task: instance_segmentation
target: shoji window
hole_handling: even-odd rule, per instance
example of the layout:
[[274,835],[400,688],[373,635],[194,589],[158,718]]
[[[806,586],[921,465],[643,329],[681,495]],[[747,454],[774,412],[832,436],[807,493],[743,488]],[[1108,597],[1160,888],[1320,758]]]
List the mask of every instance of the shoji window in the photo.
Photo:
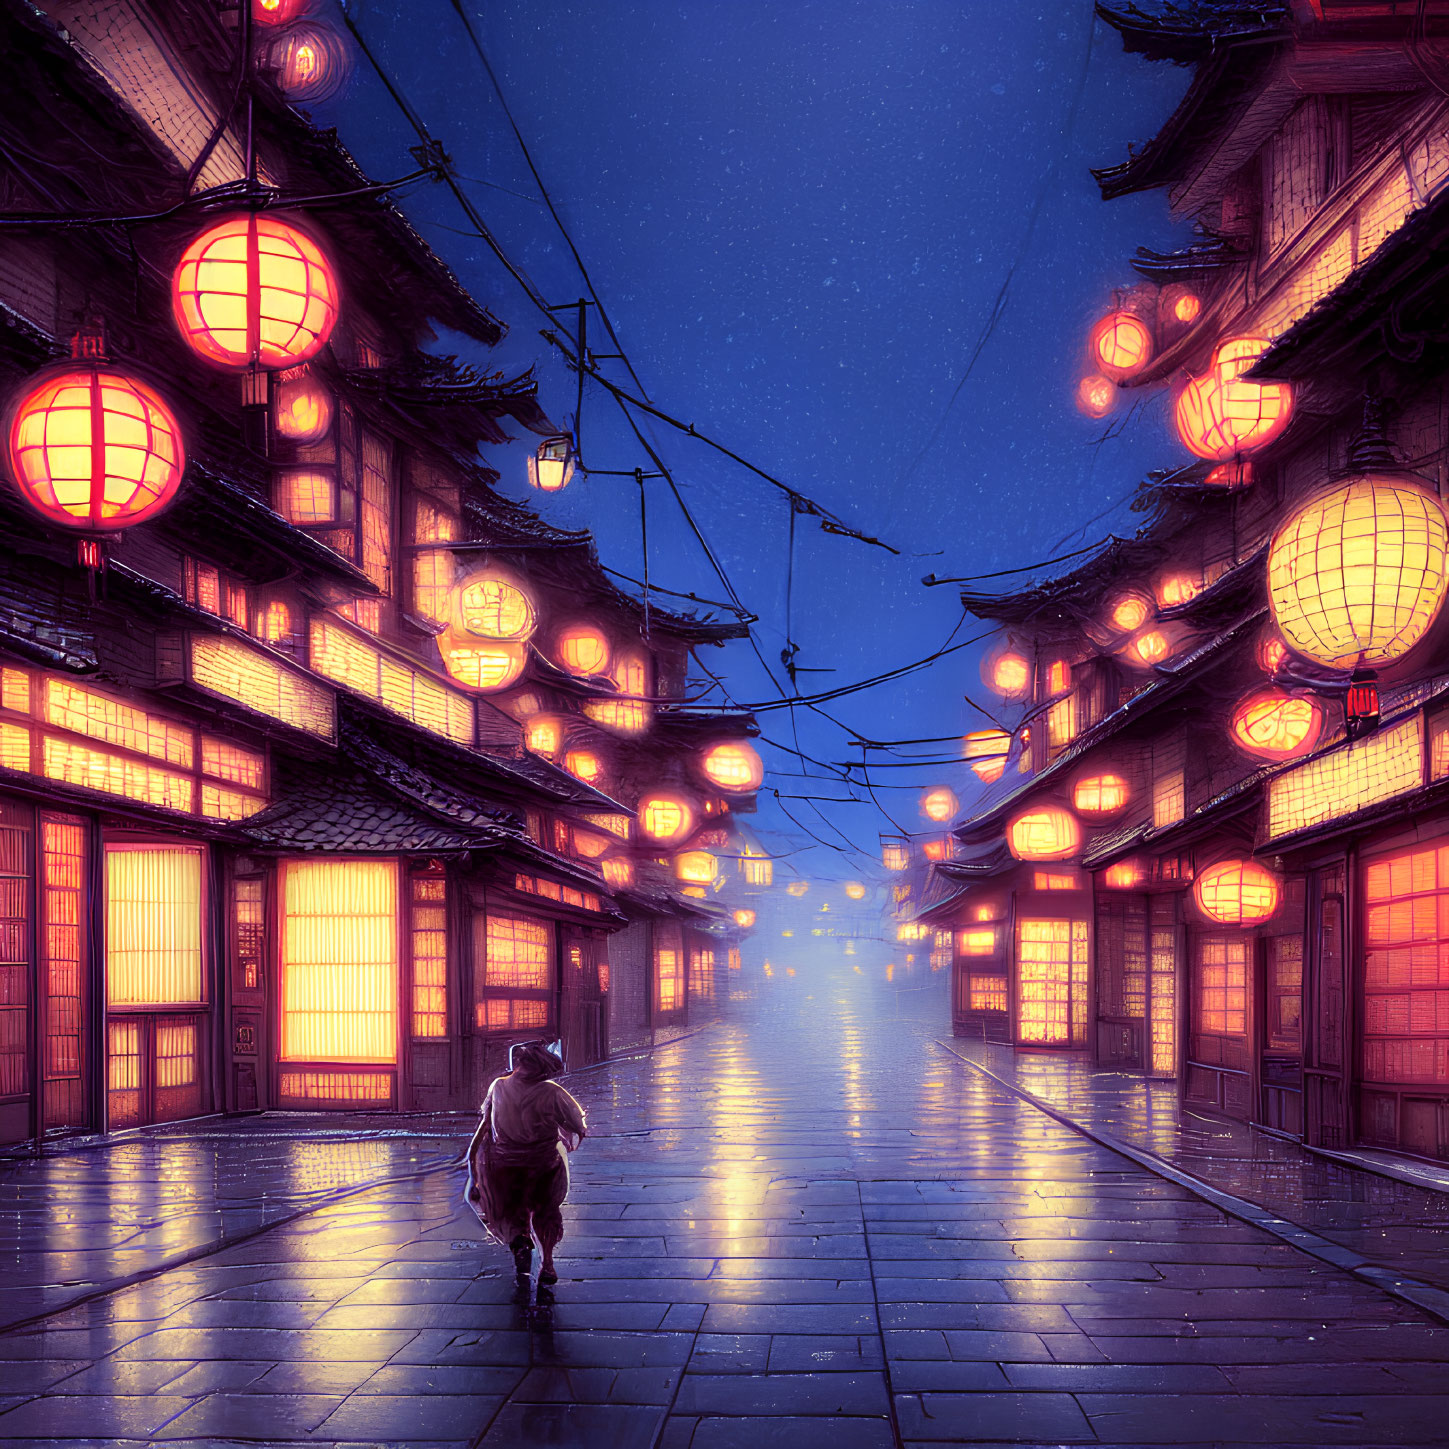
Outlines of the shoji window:
[[83,981],[87,969],[88,941],[85,908],[87,896],[87,850],[85,826],[79,818],[66,815],[42,816],[44,929],[42,967],[43,990],[46,997],[44,1057],[44,1123],[48,1128],[85,1125],[85,1097],[82,1070],[82,1044],[85,1016]]
[[713,999],[715,992],[715,952],[708,948],[698,948],[691,953],[690,968],[690,989],[692,995],[702,1000]]
[[190,1004],[204,1001],[202,937],[202,847],[186,845],[121,844],[106,847],[107,923],[107,1000],[113,1006]]
[[679,927],[670,923],[661,923],[656,929],[655,952],[655,1010],[662,1013],[683,1008],[685,983],[682,935]]
[[1060,1045],[1079,1043],[1085,1039],[1086,1015],[1086,980],[1088,960],[1088,922],[1079,920],[1024,919],[1018,923],[1018,1030],[1021,1041]]
[[446,982],[447,964],[447,932],[446,881],[443,876],[418,876],[412,878],[411,944],[412,948],[412,1035],[416,1038],[441,1038],[447,1035]]
[[475,916],[475,957],[481,968],[480,991],[476,1007],[476,1024],[481,1031],[498,1031],[546,1027],[550,1019],[554,972],[553,927],[548,922],[521,916],[482,914]]
[[1206,935],[1199,938],[1197,956],[1197,1032],[1218,1036],[1243,1038],[1247,1032],[1248,967],[1252,938],[1245,935]]
[[283,866],[282,951],[282,1060],[309,1062],[390,1063],[397,1061],[398,961],[397,865],[393,860],[286,861]]
[[29,1089],[27,1034],[29,995],[31,811],[27,806],[0,801],[0,1096],[22,1094]]

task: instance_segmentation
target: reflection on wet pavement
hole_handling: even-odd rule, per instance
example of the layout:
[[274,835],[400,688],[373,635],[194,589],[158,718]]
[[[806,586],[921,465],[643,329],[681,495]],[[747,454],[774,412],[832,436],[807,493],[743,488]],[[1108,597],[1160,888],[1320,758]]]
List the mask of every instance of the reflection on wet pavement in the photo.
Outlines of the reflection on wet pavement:
[[[808,944],[738,1016],[669,1047],[574,1079],[594,1130],[577,1159],[553,1325],[529,1325],[511,1303],[504,1253],[481,1243],[452,1168],[374,1187],[0,1340],[0,1442],[353,1443],[666,1449],[870,1449],[919,1444],[1442,1445],[1449,1402],[1449,1329],[1074,1133],[932,1045],[947,1017],[944,990],[872,959],[811,959]],[[332,1141],[315,1157],[273,1144],[281,1196],[404,1170],[403,1138]],[[75,1158],[43,1169],[67,1252],[107,1254],[67,1212],[92,1213],[123,1195]],[[188,1199],[185,1158],[134,1160],[135,1191],[200,1219],[240,1193],[214,1178]],[[46,1214],[32,1185],[12,1240],[30,1242]],[[419,1163],[451,1142],[416,1142]],[[242,1149],[219,1171],[246,1171]]]

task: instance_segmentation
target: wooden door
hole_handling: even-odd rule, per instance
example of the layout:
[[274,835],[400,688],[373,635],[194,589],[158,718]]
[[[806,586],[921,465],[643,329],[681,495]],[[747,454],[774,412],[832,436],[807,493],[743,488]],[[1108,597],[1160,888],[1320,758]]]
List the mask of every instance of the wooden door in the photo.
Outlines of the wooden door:
[[1310,970],[1305,1004],[1304,1061],[1304,1106],[1306,1139],[1311,1145],[1341,1149],[1349,1144],[1348,1064],[1346,1037],[1346,1008],[1348,1000],[1348,940],[1346,864],[1339,862],[1317,872],[1309,936]]

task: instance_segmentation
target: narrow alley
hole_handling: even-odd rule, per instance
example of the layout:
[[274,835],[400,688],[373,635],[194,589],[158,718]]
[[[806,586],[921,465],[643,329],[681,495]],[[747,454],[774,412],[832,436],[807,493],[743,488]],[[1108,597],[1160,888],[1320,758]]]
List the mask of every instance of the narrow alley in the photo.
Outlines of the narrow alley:
[[459,1201],[464,1118],[432,1118],[288,1144],[285,1115],[156,1134],[87,1152],[86,1192],[60,1190],[80,1155],[6,1166],[2,1179],[7,1269],[32,1288],[12,1301],[0,1347],[3,1443],[575,1445],[596,1449],[873,1449],[902,1444],[1441,1445],[1449,1393],[1449,1327],[1080,1135],[961,1061],[935,1040],[942,1014],[940,981],[837,958],[772,978],[763,1000],[672,1045],[571,1076],[594,1132],[576,1158],[553,1326],[530,1325],[511,1301],[511,1272]]

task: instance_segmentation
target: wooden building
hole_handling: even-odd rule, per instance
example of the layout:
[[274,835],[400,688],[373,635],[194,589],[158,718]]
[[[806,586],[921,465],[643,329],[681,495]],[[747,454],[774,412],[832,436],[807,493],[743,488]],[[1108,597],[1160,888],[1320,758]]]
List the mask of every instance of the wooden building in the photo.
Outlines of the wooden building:
[[1113,299],[1085,341],[1081,407],[1099,417],[1132,396],[1160,396],[1186,452],[1141,484],[1142,527],[1066,575],[1001,596],[965,595],[965,607],[1003,630],[985,671],[1012,718],[1005,767],[957,826],[958,857],[935,867],[918,916],[955,929],[954,1030],[1020,1045],[1085,1050],[1101,1065],[1177,1079],[1186,1102],[1333,1150],[1359,1144],[1449,1159],[1449,891],[1449,641],[1444,620],[1448,333],[1439,320],[1449,257],[1449,18],[1440,6],[1300,4],[1097,8],[1133,53],[1195,68],[1184,99],[1156,136],[1121,165],[1096,173],[1107,198],[1158,187],[1201,234],[1179,252],[1133,257],[1138,279]]
[[[0,519],[0,1142],[272,1107],[417,1110],[474,1105],[514,1040],[559,1035],[572,1066],[683,1026],[694,994],[711,1003],[711,970],[740,938],[704,861],[729,852],[735,814],[751,809],[759,775],[749,716],[685,702],[689,651],[743,635],[743,625],[669,612],[616,587],[585,534],[562,532],[502,494],[484,453],[522,430],[555,438],[531,378],[487,374],[427,350],[441,327],[487,348],[504,334],[328,132],[314,127],[266,75],[252,86],[259,210],[230,212],[210,187],[246,192],[245,128],[225,122],[239,39],[224,7],[170,0],[2,0],[0,38],[9,82],[0,93],[0,367],[12,443]],[[215,367],[205,348],[226,345],[206,266],[177,267],[219,225],[255,248],[260,218],[305,262],[304,305],[335,311],[327,333],[297,366]],[[64,385],[86,392],[86,483],[114,467],[97,437],[120,393],[151,408],[145,467],[167,463],[164,417],[184,439],[185,469],[171,504],[104,538],[36,506],[34,468],[62,466]],[[678,861],[689,854],[701,895],[687,896]],[[291,196],[342,198],[291,211]]]

